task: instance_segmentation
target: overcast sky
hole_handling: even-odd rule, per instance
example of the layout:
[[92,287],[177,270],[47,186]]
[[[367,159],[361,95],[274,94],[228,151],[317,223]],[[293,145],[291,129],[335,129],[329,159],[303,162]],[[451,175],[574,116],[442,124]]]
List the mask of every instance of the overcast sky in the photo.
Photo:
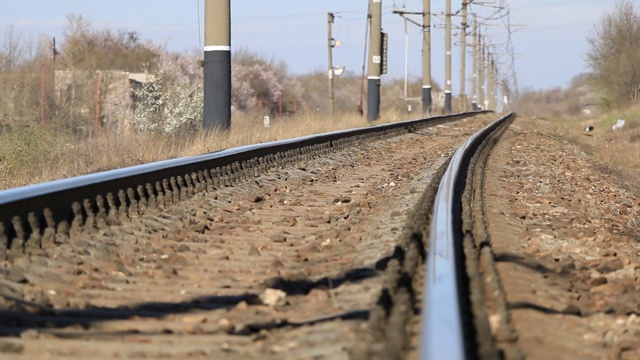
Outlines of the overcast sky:
[[[294,74],[327,68],[327,12],[335,12],[334,37],[343,44],[334,50],[334,65],[344,65],[349,70],[360,73],[364,54],[364,35],[368,0],[331,0],[315,1],[281,0],[264,1],[232,0],[232,48],[244,47],[270,58],[283,59]],[[21,0],[4,2],[0,17],[0,28],[4,30],[11,25],[25,37],[36,37],[41,34],[61,39],[67,13],[80,14],[91,20],[94,26],[137,31],[143,38],[166,44],[168,49],[178,51],[198,49],[203,46],[202,24],[204,0],[111,0],[107,1],[67,0]],[[567,85],[573,76],[585,70],[584,58],[588,48],[586,37],[604,13],[613,8],[615,0],[508,0],[511,10],[511,24],[527,26],[513,34],[513,43],[517,54],[516,65],[520,87],[547,88]],[[406,6],[408,11],[422,11],[422,0],[382,0],[384,31],[389,33],[390,41],[389,76],[400,77],[404,76],[404,40],[405,36],[403,20],[392,12],[392,6]],[[440,25],[444,20],[436,15],[433,20],[436,27],[433,31],[433,78],[443,85],[444,63],[444,31]],[[409,26],[409,75],[421,77],[421,30],[415,26]],[[453,94],[459,93],[458,66],[461,51],[457,47],[454,51]],[[498,45],[506,40],[504,27],[493,26],[487,29],[494,42]],[[437,14],[443,12],[445,0],[432,0],[432,13]],[[491,9],[473,6],[474,12],[486,15]],[[453,0],[454,11],[460,7],[461,0]]]

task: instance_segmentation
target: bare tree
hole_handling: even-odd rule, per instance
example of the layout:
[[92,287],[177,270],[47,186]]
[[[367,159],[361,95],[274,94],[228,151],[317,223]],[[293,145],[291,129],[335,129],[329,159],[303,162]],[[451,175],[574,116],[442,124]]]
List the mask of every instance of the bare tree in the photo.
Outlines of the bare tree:
[[10,25],[0,35],[0,124],[11,126],[17,124],[25,124],[30,121],[38,118],[40,107],[40,79],[33,73],[39,69],[34,67],[36,56],[34,56],[32,40],[24,37],[20,32],[15,31],[14,27]]
[[591,48],[587,54],[587,63],[596,86],[602,94],[603,105],[614,106],[623,106],[640,102],[640,15],[631,0],[618,0],[613,10],[603,15],[599,24],[595,25],[591,33],[587,38]]
[[21,63],[27,59],[28,49],[21,34],[15,31],[13,25],[9,25],[0,38],[0,72],[5,73],[15,71]]
[[81,15],[69,14],[67,18],[67,23],[63,31],[64,37],[61,47],[61,61],[64,68],[71,70],[124,70],[132,72],[139,72],[147,68],[156,69],[162,49],[150,43],[141,43],[139,34],[134,31],[126,30],[114,31],[108,28],[96,29],[92,26],[91,22]]

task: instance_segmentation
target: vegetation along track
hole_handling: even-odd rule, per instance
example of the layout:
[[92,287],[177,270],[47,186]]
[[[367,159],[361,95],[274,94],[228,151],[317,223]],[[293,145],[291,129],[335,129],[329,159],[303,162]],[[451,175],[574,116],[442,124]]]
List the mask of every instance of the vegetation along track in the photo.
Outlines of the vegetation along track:
[[494,118],[489,114],[465,114],[309,137],[266,145],[256,145],[190,159],[179,159],[8,191],[0,194],[2,224],[2,277],[0,281],[0,350],[4,358],[110,358],[114,357],[273,358],[381,358],[417,356],[423,262],[426,251],[424,240],[431,199],[439,177],[453,152],[465,139]]

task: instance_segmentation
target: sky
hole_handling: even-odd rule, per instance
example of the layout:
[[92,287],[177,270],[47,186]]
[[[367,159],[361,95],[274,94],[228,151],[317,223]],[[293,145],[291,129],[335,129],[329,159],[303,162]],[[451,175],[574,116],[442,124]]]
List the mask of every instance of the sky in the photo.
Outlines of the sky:
[[[333,63],[360,74],[363,69],[367,0],[327,0],[317,1],[279,0],[263,1],[235,0],[231,2],[232,49],[244,48],[270,59],[283,60],[291,73],[304,73],[318,70],[327,71],[327,11],[337,15],[333,27],[333,37],[341,42],[341,46],[333,50]],[[203,23],[205,0],[111,0],[107,1],[67,0],[21,0],[17,1],[5,1],[0,12],[0,31],[5,31],[10,26],[24,38],[53,37],[62,40],[67,14],[78,14],[90,20],[94,27],[137,31],[142,39],[147,39],[163,44],[171,51],[193,51],[204,47]],[[604,13],[613,9],[615,0],[504,0],[509,6],[513,45],[516,53],[515,66],[519,88],[545,89],[558,86],[565,87],[576,74],[586,71],[585,58],[589,48],[587,38]],[[405,30],[402,18],[392,12],[393,6],[415,12],[422,11],[423,0],[382,0],[383,14],[382,27],[389,35],[389,73],[385,77],[403,78],[405,73]],[[433,23],[435,27],[432,31],[432,77],[439,84],[444,84],[444,20],[440,15],[445,9],[445,0],[432,0]],[[422,32],[417,26],[408,24],[407,70],[410,77],[418,78],[422,77]],[[486,30],[504,67],[511,63],[503,52],[507,32],[502,19],[491,23]],[[459,93],[459,73],[460,49],[457,45],[453,50],[453,93]],[[480,16],[490,14],[493,9],[474,4],[471,9]],[[453,11],[459,10],[461,0],[453,0]],[[421,23],[421,18],[417,15],[414,20]],[[470,69],[471,61],[468,57],[467,63]],[[632,0],[639,6],[640,0]],[[460,23],[459,17],[454,23]]]

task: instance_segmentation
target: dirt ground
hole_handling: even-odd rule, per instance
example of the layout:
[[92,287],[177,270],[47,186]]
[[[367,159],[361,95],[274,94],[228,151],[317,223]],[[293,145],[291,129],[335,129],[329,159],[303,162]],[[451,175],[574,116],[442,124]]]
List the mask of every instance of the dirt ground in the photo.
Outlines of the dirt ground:
[[596,163],[594,157],[573,141],[563,137],[563,132],[546,121],[518,118],[507,131],[489,158],[485,198],[490,233],[497,267],[505,293],[511,321],[517,332],[516,345],[527,359],[640,359],[640,201],[639,186],[615,171]]

